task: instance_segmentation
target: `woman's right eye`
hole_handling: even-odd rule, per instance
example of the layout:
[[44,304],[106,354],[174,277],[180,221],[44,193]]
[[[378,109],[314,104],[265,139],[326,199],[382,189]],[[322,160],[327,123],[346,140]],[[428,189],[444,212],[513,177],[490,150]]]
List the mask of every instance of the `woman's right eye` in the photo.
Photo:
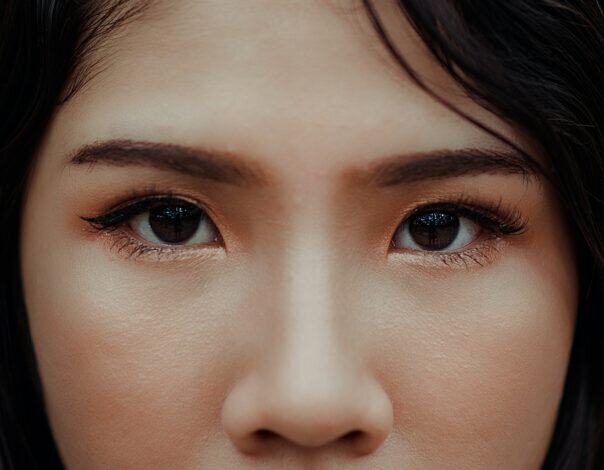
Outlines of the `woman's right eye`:
[[183,201],[164,204],[159,205],[134,217],[128,224],[137,235],[145,240],[155,244],[184,245],[215,242],[217,238],[217,230],[212,222],[202,211],[199,207]]
[[210,218],[198,205],[180,198],[170,197],[154,197],[137,201],[131,204],[113,211],[107,214],[92,218],[83,218],[99,230],[113,231],[121,226],[127,226],[143,243],[147,243],[157,246],[171,246],[205,244],[219,242],[222,238],[217,228]]

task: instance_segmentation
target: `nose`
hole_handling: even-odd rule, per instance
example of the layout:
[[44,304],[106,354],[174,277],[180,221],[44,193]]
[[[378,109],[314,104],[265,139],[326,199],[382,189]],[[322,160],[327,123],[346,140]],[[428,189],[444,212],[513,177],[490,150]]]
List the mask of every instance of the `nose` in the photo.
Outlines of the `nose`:
[[269,385],[252,376],[243,381],[229,394],[223,409],[223,427],[237,448],[244,454],[260,454],[271,451],[275,445],[311,449],[338,447],[355,456],[364,456],[375,452],[387,437],[392,426],[392,407],[382,389],[370,381],[363,384],[350,382],[337,388],[333,384],[337,379],[332,375],[325,375],[317,383],[314,378],[300,376],[296,382],[282,381]]
[[293,447],[309,451],[336,447],[353,456],[364,456],[375,452],[392,431],[393,411],[390,399],[378,380],[372,375],[361,344],[344,324],[351,321],[350,314],[334,307],[334,294],[327,279],[320,275],[304,276],[305,285],[291,286],[279,290],[288,290],[286,307],[281,303],[269,320],[264,331],[271,331],[270,337],[263,338],[247,369],[229,391],[222,408],[222,426],[240,453],[256,455],[266,453],[277,447]]

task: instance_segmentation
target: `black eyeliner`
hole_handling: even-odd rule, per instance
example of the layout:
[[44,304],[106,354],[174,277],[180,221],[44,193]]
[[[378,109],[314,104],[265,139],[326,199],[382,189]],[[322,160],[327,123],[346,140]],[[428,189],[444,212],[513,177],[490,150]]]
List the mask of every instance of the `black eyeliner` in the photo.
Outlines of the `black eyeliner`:
[[182,199],[171,196],[157,196],[155,197],[149,197],[128,203],[99,216],[93,217],[79,217],[83,220],[89,223],[99,230],[115,228],[132,218],[161,204],[188,205],[194,205]]

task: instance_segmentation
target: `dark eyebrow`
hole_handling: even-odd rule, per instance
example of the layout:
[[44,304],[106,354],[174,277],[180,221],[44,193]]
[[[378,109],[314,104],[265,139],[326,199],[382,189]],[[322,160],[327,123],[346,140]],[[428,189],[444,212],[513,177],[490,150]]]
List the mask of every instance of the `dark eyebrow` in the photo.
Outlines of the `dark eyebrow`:
[[[122,139],[97,142],[80,147],[70,156],[68,164],[76,165],[101,163],[118,166],[129,166],[134,165],[171,171],[228,184],[243,186],[261,186],[267,183],[266,174],[260,166],[242,162],[244,160],[229,152],[209,149],[185,147],[180,145]],[[355,183],[382,187],[386,187],[426,180],[440,179],[481,174],[503,174],[520,175],[526,178],[542,173],[539,163],[517,151],[471,148],[456,150],[450,149],[391,156],[348,171],[348,177]]]
[[352,170],[350,175],[352,179],[380,187],[385,187],[427,180],[441,179],[484,174],[496,174],[519,175],[529,178],[543,173],[539,164],[531,158],[514,150],[505,150],[469,148],[455,150],[451,149],[440,150],[388,157],[370,164],[364,168]]
[[69,157],[68,164],[74,165],[102,163],[117,166],[141,166],[181,173],[199,178],[211,180],[222,183],[243,186],[258,186],[266,183],[263,171],[255,165],[237,162],[232,153],[210,149],[186,147],[179,145],[121,139],[97,142],[80,147]]

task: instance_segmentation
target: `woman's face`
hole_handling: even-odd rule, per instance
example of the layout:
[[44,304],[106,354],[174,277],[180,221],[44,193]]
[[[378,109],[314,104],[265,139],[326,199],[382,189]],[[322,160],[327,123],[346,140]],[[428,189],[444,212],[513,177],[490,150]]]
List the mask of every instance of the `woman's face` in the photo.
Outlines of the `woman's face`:
[[[424,94],[393,64],[361,7],[351,1],[180,1],[157,3],[119,31],[96,52],[100,72],[65,105],[57,109],[35,161],[24,208],[21,256],[25,299],[52,429],[66,466],[71,469],[130,468],[270,468],[539,469],[557,417],[573,335],[578,293],[572,244],[551,188],[512,150]],[[533,148],[521,134],[475,104],[439,69],[393,5],[376,2],[402,54],[438,94],[531,152]]]

